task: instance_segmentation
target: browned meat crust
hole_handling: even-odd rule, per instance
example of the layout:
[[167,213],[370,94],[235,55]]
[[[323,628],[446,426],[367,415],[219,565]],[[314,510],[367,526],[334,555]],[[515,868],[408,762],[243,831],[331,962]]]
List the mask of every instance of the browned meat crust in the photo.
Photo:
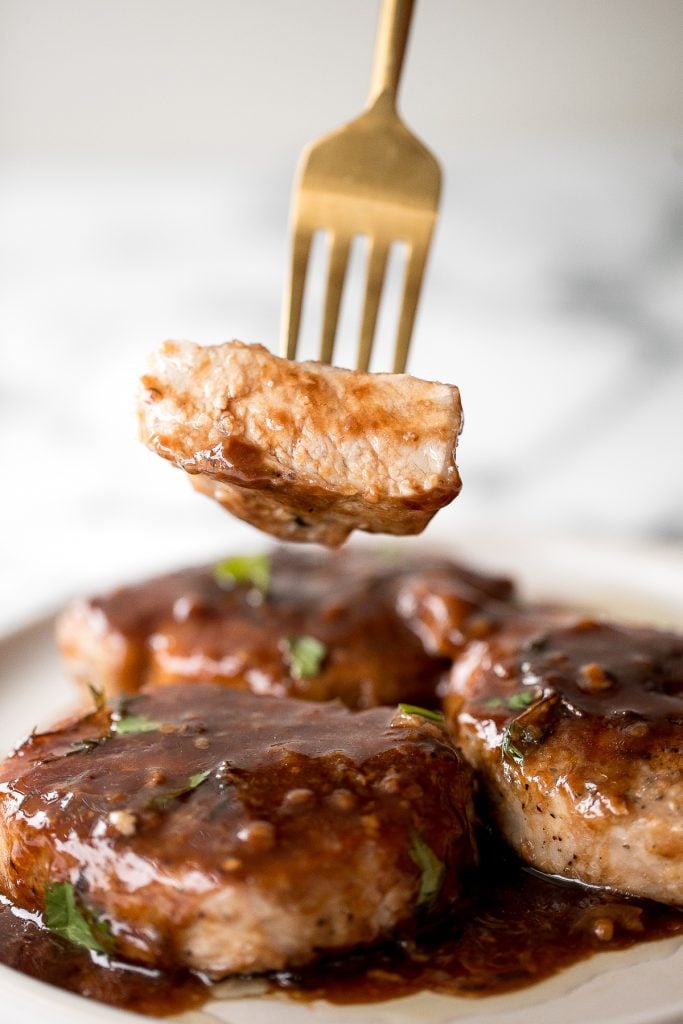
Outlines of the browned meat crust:
[[[397,559],[386,553],[357,549],[339,555],[280,549],[270,556],[271,579],[265,598],[244,583],[226,591],[217,584],[209,567],[175,573],[73,604],[62,616],[58,625],[58,641],[70,672],[78,681],[104,687],[109,694],[136,692],[145,683],[160,684],[185,680],[212,680],[258,692],[320,700],[338,698],[355,708],[404,702],[435,706],[437,684],[449,665],[450,649],[424,651],[423,623],[431,624],[429,607],[415,596],[449,589],[449,636],[480,628],[486,609],[511,597],[510,581],[483,576],[444,559],[424,555]],[[325,654],[315,675],[296,678],[283,646],[288,636],[313,636],[324,643]]]
[[165,687],[133,698],[117,716],[104,709],[45,734],[33,735],[0,766],[0,887],[10,899],[34,912],[44,909],[46,885],[71,883],[81,912],[109,932],[115,954],[151,965],[192,967],[212,974],[279,969],[312,961],[324,951],[339,950],[413,928],[416,921],[460,904],[467,869],[474,863],[470,771],[438,724],[382,708],[354,714],[340,705],[278,700],[199,683]]
[[186,342],[166,342],[153,358],[149,373],[143,378],[139,412],[142,439],[153,450],[189,473],[196,488],[211,496],[238,517],[281,539],[340,545],[353,529],[394,534],[420,534],[437,510],[456,498],[461,486],[453,456],[463,421],[458,390],[453,386],[422,381],[407,375],[366,374],[310,362],[298,363],[272,356],[264,347],[234,342],[205,348]]
[[472,764],[482,773],[492,813],[506,838],[522,857],[543,871],[671,903],[683,905],[683,637],[670,633],[585,620],[569,612],[531,611],[509,617],[488,640],[473,642],[453,670],[445,703],[453,730]]

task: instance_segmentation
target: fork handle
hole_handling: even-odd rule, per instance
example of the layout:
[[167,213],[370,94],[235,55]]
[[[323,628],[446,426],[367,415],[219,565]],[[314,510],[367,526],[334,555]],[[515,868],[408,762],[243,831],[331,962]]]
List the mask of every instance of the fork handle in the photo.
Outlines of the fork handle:
[[393,107],[395,105],[415,0],[383,0],[381,9],[376,42],[368,106],[372,106],[384,93],[390,100]]

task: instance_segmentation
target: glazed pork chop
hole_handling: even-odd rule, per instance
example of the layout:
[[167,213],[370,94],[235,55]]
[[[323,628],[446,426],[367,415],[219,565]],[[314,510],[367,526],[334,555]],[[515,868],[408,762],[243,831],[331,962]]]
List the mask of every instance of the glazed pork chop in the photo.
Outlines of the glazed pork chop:
[[405,933],[460,904],[475,857],[470,770],[439,725],[418,715],[385,708],[354,713],[335,703],[323,705],[230,691],[214,683],[168,686],[129,700],[113,713],[104,707],[44,734],[33,734],[0,765],[0,888],[17,906],[44,913],[46,926],[87,946],[148,965],[192,968],[218,978],[228,973],[275,970],[307,963],[325,953]]
[[196,488],[212,497],[234,515],[279,538],[294,541],[313,541],[332,546],[340,545],[352,530],[398,534],[419,534],[438,509],[455,499],[461,486],[453,455],[463,421],[458,388],[401,375],[359,373],[312,362],[298,363],[272,356],[265,347],[234,342],[204,348],[188,342],[166,342],[151,360],[149,371],[143,378],[139,406],[141,438],[154,451],[187,472]]
[[[448,658],[425,650],[421,638],[423,607],[414,600],[415,593],[447,586],[452,599],[449,609],[451,628],[465,632],[482,617],[489,605],[509,600],[513,591],[508,580],[481,575],[441,557],[413,554],[397,559],[389,553],[365,548],[333,553],[284,548],[256,559],[229,559],[215,567],[208,566],[174,573],[74,603],[58,619],[58,640],[69,673],[80,682],[104,688],[109,695],[137,692],[144,684],[163,684],[186,680],[215,681],[256,692],[318,700],[338,698],[353,709],[405,702],[434,707],[437,683],[450,667]],[[304,667],[292,656],[298,637],[312,638],[319,657]],[[261,590],[248,577],[236,583],[224,569],[249,567],[262,570]]]
[[506,839],[523,859],[542,871],[672,904],[683,904],[683,637],[672,633],[581,619],[571,612],[530,611],[510,616],[489,639],[472,642],[453,669],[445,704],[452,729],[470,761],[482,775],[491,812]]

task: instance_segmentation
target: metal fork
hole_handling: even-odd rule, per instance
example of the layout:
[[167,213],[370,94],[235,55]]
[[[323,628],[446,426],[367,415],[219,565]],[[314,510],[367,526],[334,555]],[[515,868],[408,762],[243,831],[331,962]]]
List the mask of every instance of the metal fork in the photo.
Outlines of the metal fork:
[[365,110],[356,119],[309,145],[302,153],[295,183],[291,214],[291,257],[283,307],[283,354],[295,359],[310,252],[314,235],[319,231],[327,231],[328,266],[319,360],[331,363],[351,243],[357,234],[367,238],[367,259],[364,300],[356,367],[364,372],[368,369],[389,253],[393,242],[405,242],[407,250],[400,315],[392,371],[404,372],[428,252],[438,208],[441,180],[440,165],[427,148],[405,127],[396,110],[396,97],[415,0],[383,0],[379,23],[370,91]]

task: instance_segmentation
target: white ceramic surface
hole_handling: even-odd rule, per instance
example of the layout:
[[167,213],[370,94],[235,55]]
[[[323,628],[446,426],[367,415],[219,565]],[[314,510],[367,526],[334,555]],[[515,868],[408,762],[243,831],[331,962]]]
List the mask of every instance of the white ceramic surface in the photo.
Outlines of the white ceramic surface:
[[[620,953],[604,954],[568,970],[546,982],[514,994],[480,1000],[463,1000],[426,994],[372,1006],[334,1007],[322,1003],[308,1006],[273,997],[239,995],[209,1004],[203,1011],[182,1016],[183,1024],[269,1024],[276,1019],[279,1024],[417,1024],[572,1024],[578,1020],[606,1024],[679,1024],[683,1017],[683,941],[673,940],[648,944]],[[460,542],[457,553],[482,566],[516,572],[528,595],[557,597],[643,621],[679,626],[683,625],[683,549],[679,547],[637,547],[554,538],[549,539],[514,536],[471,535]],[[50,618],[37,620],[0,640],[0,745],[7,750],[36,724],[45,724],[68,707],[72,692],[59,667],[52,641],[52,624]],[[1,968],[2,1024],[26,1024],[27,1020],[50,1024],[113,1024],[144,1019],[103,1007]]]

